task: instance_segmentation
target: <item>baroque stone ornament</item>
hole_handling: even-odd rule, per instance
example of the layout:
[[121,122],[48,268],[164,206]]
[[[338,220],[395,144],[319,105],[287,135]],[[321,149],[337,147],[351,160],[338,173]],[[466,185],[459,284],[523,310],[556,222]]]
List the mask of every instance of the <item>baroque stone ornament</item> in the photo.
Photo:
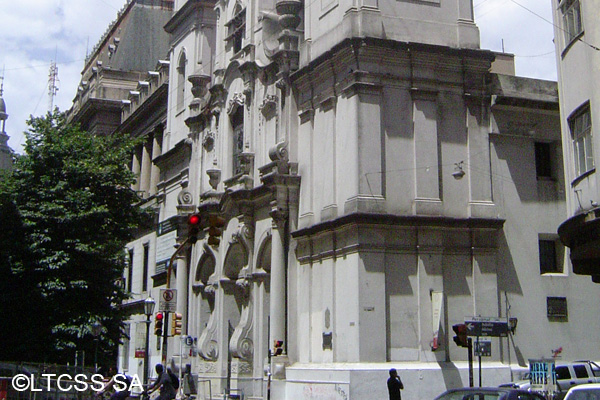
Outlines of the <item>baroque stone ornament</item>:
[[221,170],[217,167],[217,163],[216,158],[213,162],[213,164],[212,168],[208,169],[206,172],[209,177],[209,184],[211,185],[212,189],[216,191],[221,178]]
[[215,136],[216,138],[215,132],[208,130],[204,132],[203,140],[202,141],[202,145],[205,150],[209,152],[213,150],[215,141]]
[[227,112],[230,116],[231,115],[236,111],[238,107],[243,106],[245,103],[245,95],[242,93],[237,93],[237,91],[229,101],[227,105]]
[[267,118],[271,116],[275,113],[277,105],[278,100],[278,96],[270,94],[267,94],[263,100],[263,101],[259,107],[259,109],[265,118]]
[[288,158],[287,142],[280,142],[270,149],[269,150],[269,156],[272,161],[286,161]]
[[177,201],[178,200],[178,205],[188,205],[193,203],[193,196],[190,192],[186,190],[182,190],[178,195]]

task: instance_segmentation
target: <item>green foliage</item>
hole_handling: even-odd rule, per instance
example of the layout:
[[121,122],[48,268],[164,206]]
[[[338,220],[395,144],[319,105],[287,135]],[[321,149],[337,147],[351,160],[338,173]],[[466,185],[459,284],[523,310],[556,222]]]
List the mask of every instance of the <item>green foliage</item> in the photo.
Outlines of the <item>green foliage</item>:
[[32,118],[28,121],[29,129],[24,155],[18,157],[12,172],[0,178],[0,217],[3,227],[0,232],[0,309],[11,318],[0,325],[1,350],[0,360],[15,360],[64,362],[73,361],[75,350],[85,350],[89,362],[93,357],[96,343],[91,333],[92,324],[99,321],[104,328],[98,341],[99,355],[115,351],[121,335],[123,316],[118,306],[125,297],[120,281],[126,264],[124,246],[133,236],[133,232],[148,220],[149,215],[136,205],[140,200],[131,188],[135,178],[127,167],[135,141],[126,136],[92,136],[67,122],[64,114],[56,111],[42,118]]

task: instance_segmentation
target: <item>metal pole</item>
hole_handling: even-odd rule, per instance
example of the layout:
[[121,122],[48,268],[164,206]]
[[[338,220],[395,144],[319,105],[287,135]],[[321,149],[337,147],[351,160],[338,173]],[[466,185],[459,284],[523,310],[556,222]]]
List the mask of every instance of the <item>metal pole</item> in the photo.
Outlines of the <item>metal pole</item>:
[[143,383],[145,388],[146,388],[148,383],[149,369],[149,351],[150,329],[150,315],[147,315],[146,326],[146,340],[145,345],[144,364],[144,368]]
[[[166,371],[167,356],[168,338],[169,312],[165,310],[164,314],[164,318],[163,327],[164,327],[163,334],[163,342],[162,355],[161,357],[162,363]],[[170,281],[172,270],[173,263],[175,259],[186,247],[189,242],[190,238],[188,236],[184,241],[176,250],[169,260],[168,268],[167,272],[166,289],[170,289]]]
[[472,341],[471,337],[467,337],[468,351],[468,358],[469,378],[469,387],[474,387],[473,370],[473,362],[472,345]]

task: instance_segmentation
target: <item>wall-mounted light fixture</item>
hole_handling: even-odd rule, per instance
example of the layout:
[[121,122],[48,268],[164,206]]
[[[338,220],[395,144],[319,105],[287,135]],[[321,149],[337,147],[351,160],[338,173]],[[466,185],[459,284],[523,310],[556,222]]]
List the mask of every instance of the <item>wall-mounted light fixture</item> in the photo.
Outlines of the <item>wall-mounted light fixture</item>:
[[452,174],[453,177],[458,180],[463,178],[465,174],[463,167],[464,161],[459,161],[461,162],[455,163],[455,169],[453,173]]

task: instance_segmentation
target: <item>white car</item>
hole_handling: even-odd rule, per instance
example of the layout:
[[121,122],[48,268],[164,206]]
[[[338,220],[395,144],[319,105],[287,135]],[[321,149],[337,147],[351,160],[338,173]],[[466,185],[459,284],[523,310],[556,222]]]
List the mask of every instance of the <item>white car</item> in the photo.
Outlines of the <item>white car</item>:
[[571,387],[564,398],[564,400],[600,400],[600,383],[593,383],[589,384],[582,384],[575,386]]

